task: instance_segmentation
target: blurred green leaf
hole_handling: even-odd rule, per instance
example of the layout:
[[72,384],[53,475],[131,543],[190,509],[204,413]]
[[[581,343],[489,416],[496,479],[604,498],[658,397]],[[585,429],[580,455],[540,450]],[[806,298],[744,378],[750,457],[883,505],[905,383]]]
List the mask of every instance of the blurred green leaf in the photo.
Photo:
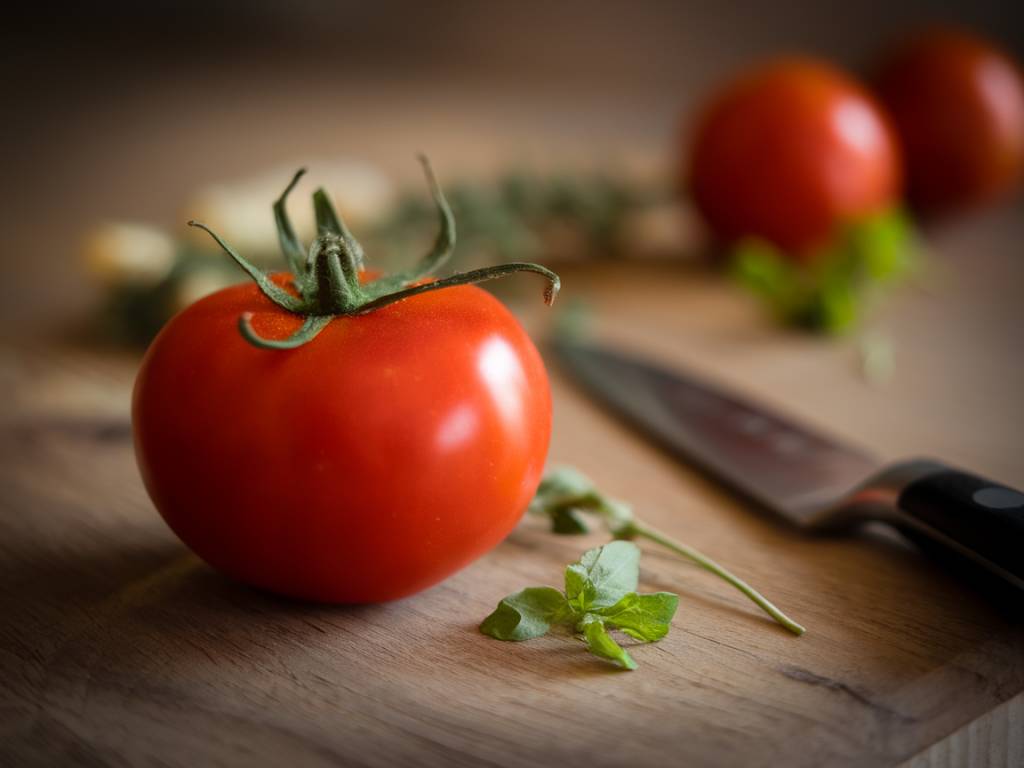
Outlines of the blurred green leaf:
[[890,209],[842,227],[832,242],[803,262],[785,253],[769,242],[753,238],[742,240],[734,247],[731,262],[731,273],[739,283],[756,296],[784,323],[817,332],[842,333],[855,326],[862,318],[881,287],[902,278],[919,265],[916,235],[908,216],[901,209]]

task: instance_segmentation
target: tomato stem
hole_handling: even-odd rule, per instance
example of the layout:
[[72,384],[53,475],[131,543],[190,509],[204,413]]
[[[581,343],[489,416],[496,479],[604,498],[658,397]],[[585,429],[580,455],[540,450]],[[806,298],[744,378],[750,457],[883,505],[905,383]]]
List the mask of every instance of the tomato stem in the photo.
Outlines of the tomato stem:
[[516,262],[455,274],[446,278],[406,288],[377,298],[359,308],[358,313],[363,314],[422,293],[460,285],[474,284],[503,277],[516,272],[533,272],[546,278],[548,282],[544,292],[544,300],[547,305],[552,304],[560,289],[560,279],[556,273],[538,264]]
[[326,191],[322,188],[318,188],[313,195],[314,207],[318,233],[321,237],[331,235],[340,239],[345,253],[350,255],[353,265],[353,270],[356,274],[363,269],[364,254],[360,245],[348,229],[332,205]]
[[419,155],[426,179],[438,211],[439,231],[431,250],[410,270],[365,283],[360,280],[364,262],[363,250],[334,208],[325,190],[320,188],[312,194],[318,234],[306,255],[286,211],[286,199],[306,171],[299,168],[273,207],[280,246],[291,271],[297,296],[282,288],[264,271],[256,267],[234,250],[207,225],[194,221],[188,223],[207,232],[255,282],[263,294],[280,309],[306,317],[302,326],[288,338],[273,340],[260,337],[252,327],[252,313],[243,314],[239,320],[240,334],[252,345],[267,349],[292,349],[309,342],[336,317],[364,314],[429,291],[492,280],[518,272],[533,272],[546,278],[548,282],[544,295],[545,302],[551,305],[560,288],[560,280],[556,274],[542,266],[530,263],[511,263],[459,273],[437,280],[424,281],[450,258],[456,244],[456,227],[452,211],[426,157]]
[[243,337],[255,346],[271,349],[291,349],[301,346],[314,338],[333,320],[333,316],[307,316],[301,327],[291,336],[281,340],[274,340],[266,339],[256,334],[251,324],[253,314],[248,312],[239,317],[239,329]]
[[253,265],[236,252],[211,229],[203,223],[191,219],[187,225],[206,231],[234,260],[256,283],[260,289],[271,301],[287,311],[299,313],[303,310],[304,306],[303,300],[290,294],[271,280],[268,274]]
[[306,255],[286,213],[285,205],[288,196],[306,172],[306,168],[300,168],[294,175],[292,179],[273,206],[273,210],[281,249],[289,263],[292,273],[297,276],[305,275],[306,267]]
[[453,253],[456,241],[456,228],[454,216],[428,160],[425,155],[421,154],[417,156],[422,166],[426,180],[439,215],[439,231],[431,251],[422,259],[408,279],[411,282],[433,273],[447,262]]
[[317,239],[312,272],[308,279],[315,294],[316,313],[320,315],[335,315],[351,313],[353,309],[363,303],[363,292],[359,284],[359,267],[361,260],[359,253],[353,251],[343,239]]

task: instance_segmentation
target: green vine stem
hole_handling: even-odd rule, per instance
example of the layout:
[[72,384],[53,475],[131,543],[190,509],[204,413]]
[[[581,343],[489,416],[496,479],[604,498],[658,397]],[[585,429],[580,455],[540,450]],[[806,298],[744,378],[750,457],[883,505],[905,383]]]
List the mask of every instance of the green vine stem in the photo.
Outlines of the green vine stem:
[[542,481],[528,510],[533,514],[548,518],[555,533],[576,534],[588,532],[588,526],[579,513],[591,513],[599,518],[615,539],[645,538],[691,561],[727,582],[747,597],[775,621],[795,635],[801,635],[806,631],[804,627],[789,617],[749,584],[701,552],[636,519],[630,506],[621,501],[606,496],[585,476],[572,468],[559,468],[548,473]]
[[206,231],[229,256],[253,279],[260,290],[268,299],[283,310],[304,317],[303,323],[291,336],[284,339],[267,339],[257,334],[252,325],[252,312],[239,317],[239,330],[245,341],[264,349],[293,349],[310,342],[337,317],[365,314],[423,293],[460,285],[475,284],[521,272],[531,272],[546,278],[544,301],[550,305],[559,292],[560,280],[555,273],[538,264],[517,262],[459,273],[440,279],[433,279],[432,274],[449,260],[456,244],[456,229],[454,216],[427,159],[420,156],[427,182],[438,211],[439,232],[431,249],[411,270],[365,282],[361,278],[364,261],[363,250],[346,226],[322,187],[314,192],[313,201],[318,233],[307,253],[296,235],[286,210],[287,197],[305,173],[305,169],[298,170],[281,195],[272,205],[280,246],[291,273],[295,295],[278,284],[270,275],[245,259],[209,227],[199,221],[188,221],[189,225]]
[[615,537],[622,539],[645,538],[662,546],[690,560],[702,568],[716,575],[733,586],[747,597],[773,619],[789,631],[798,636],[805,632],[805,628],[790,618],[759,592],[739,577],[697,550],[682,543],[658,530],[638,521],[634,520],[616,532]]

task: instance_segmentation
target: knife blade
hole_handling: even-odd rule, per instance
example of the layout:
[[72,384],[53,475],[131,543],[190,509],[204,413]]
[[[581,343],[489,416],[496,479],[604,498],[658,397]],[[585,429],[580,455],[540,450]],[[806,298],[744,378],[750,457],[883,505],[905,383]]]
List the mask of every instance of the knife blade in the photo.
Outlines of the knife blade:
[[868,453],[846,445],[818,431],[681,369],[668,369],[607,347],[561,339],[552,342],[553,351],[566,370],[591,394],[680,459],[698,466],[738,493],[803,528],[841,527],[872,518],[893,524],[915,541],[941,544],[944,549],[981,566],[1024,591],[1024,493],[930,459],[915,459],[886,465]]
[[728,393],[688,373],[667,370],[605,348],[558,342],[555,346],[559,358],[587,389],[682,460],[695,463],[744,495],[797,524],[806,524],[816,498],[834,498],[847,493],[881,465],[859,450],[845,447],[793,420],[772,413],[732,393]]

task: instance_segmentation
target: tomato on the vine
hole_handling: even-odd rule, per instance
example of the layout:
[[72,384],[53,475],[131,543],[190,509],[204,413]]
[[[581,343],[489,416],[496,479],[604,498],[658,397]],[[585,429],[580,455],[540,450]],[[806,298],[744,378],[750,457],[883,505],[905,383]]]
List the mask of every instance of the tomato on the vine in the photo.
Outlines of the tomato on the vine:
[[221,290],[184,310],[167,324],[147,351],[134,391],[133,420],[137,456],[145,484],[159,512],[179,537],[210,565],[241,581],[290,596],[320,601],[359,603],[397,599],[435,584],[491,549],[514,528],[540,481],[551,431],[551,399],[544,364],[524,329],[496,298],[469,283],[523,269],[543,273],[557,291],[557,277],[536,265],[506,265],[429,282],[423,276],[442,262],[454,243],[454,224],[437,187],[443,230],[434,251],[414,273],[375,281],[360,280],[363,255],[320,191],[316,200],[320,233],[308,260],[287,223],[282,197],[275,209],[294,275],[269,278],[230,251],[258,282]]
[[932,29],[902,43],[886,59],[878,72],[877,87],[881,97],[892,116],[905,152],[910,200],[928,213],[975,206],[1008,192],[1024,171],[1024,78],[1016,64],[1005,54],[986,41],[952,29]]
[[716,237],[728,243],[750,235],[768,240],[798,259],[807,260],[814,249],[826,243],[840,224],[877,213],[893,205],[900,193],[901,174],[898,150],[887,121],[870,96],[857,82],[825,63],[811,59],[787,58],[761,64],[728,84],[709,102],[697,126],[684,174],[697,205]]

